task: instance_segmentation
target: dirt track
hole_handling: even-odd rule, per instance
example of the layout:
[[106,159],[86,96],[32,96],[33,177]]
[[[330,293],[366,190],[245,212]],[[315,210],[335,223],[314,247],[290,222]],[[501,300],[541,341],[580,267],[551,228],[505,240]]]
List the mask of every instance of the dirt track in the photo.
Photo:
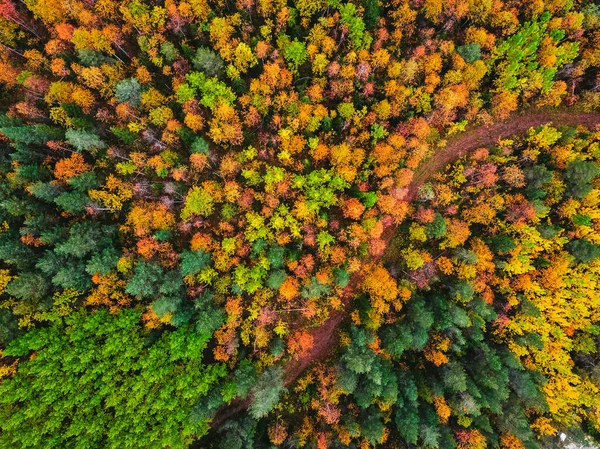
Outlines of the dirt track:
[[[404,201],[410,202],[414,199],[421,185],[433,175],[446,167],[450,163],[475,149],[491,145],[511,136],[523,134],[531,128],[550,123],[557,125],[568,125],[572,126],[583,125],[590,129],[595,129],[596,125],[600,124],[600,113],[554,112],[528,112],[488,126],[482,126],[469,129],[465,132],[450,139],[445,147],[437,152],[416,170],[414,177],[407,190]],[[335,346],[335,332],[337,327],[343,320],[346,312],[335,310],[327,321],[317,328],[313,330],[312,335],[315,343],[312,349],[303,355],[300,359],[292,360],[285,366],[284,382],[286,386],[293,382],[312,362],[324,359]],[[226,420],[231,415],[247,407],[250,402],[240,400],[218,413],[213,422],[213,426],[217,426]],[[361,283],[363,274],[359,271],[350,280],[342,295],[344,307],[348,306],[350,300],[355,294]],[[382,237],[387,247],[396,231],[396,225],[391,225],[384,229]],[[378,258],[370,258],[364,263],[371,263],[376,262]]]

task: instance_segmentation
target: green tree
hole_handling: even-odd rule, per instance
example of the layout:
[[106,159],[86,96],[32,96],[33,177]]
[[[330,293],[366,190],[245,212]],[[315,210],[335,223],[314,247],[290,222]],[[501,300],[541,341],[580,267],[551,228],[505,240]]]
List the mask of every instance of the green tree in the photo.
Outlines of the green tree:
[[258,378],[256,383],[251,391],[252,401],[248,409],[250,414],[254,419],[258,419],[267,415],[275,406],[279,400],[281,394],[284,390],[283,383],[283,372],[281,368],[277,366],[273,366],[266,369]]
[[5,309],[0,311],[0,348],[4,347],[18,336],[21,332],[19,328],[17,319],[10,310]]
[[44,299],[49,292],[50,286],[45,277],[38,273],[24,272],[8,283],[5,292],[9,295],[22,300],[36,303]]
[[361,421],[361,433],[372,446],[382,442],[384,433],[385,426],[382,419],[380,411],[377,407],[370,407],[363,412]]
[[569,242],[566,246],[570,253],[574,256],[576,261],[582,263],[588,263],[592,262],[600,257],[600,246],[592,243],[585,239],[580,239]]
[[206,47],[201,47],[197,49],[192,62],[195,69],[204,73],[210,77],[216,77],[222,74],[224,69],[224,62],[218,54]]
[[432,238],[439,238],[443,237],[446,233],[446,222],[442,215],[436,212],[435,216],[434,221],[427,225],[426,230],[427,237]]
[[301,65],[307,60],[307,53],[306,48],[304,43],[297,40],[294,40],[285,47],[283,53],[285,58],[288,63],[297,69]]
[[364,8],[363,19],[367,30],[372,32],[378,24],[380,15],[380,5],[379,0],[363,0],[362,4]]
[[367,35],[365,33],[365,24],[362,18],[358,17],[356,5],[352,3],[348,3],[340,5],[339,9],[341,17],[341,23],[347,26],[349,31],[349,38],[353,47],[357,49],[361,48]]
[[163,269],[159,265],[141,260],[137,263],[133,277],[129,281],[126,288],[126,292],[139,298],[150,297],[157,297],[164,275]]
[[131,106],[136,107],[140,105],[141,87],[139,81],[134,78],[130,78],[123,80],[119,81],[115,86],[115,97],[119,103],[128,102]]
[[100,139],[97,135],[91,132],[83,130],[77,129],[69,129],[65,132],[65,136],[68,143],[77,149],[77,151],[93,151],[99,149],[104,149],[106,146],[105,142]]
[[[45,328],[33,330],[12,342],[6,350],[6,355],[23,358],[14,377],[6,379],[0,384],[0,446],[15,448],[135,448],[186,448],[194,438],[208,432],[208,421],[191,422],[190,417],[192,405],[208,393],[225,373],[224,366],[219,364],[208,366],[202,365],[202,354],[210,336],[186,326],[175,331],[167,331],[151,340],[139,322],[140,313],[129,310],[113,315],[101,310],[95,313],[77,312]],[[37,357],[26,357],[34,351]]]
[[270,274],[267,280],[266,284],[268,288],[276,290],[284,283],[287,278],[287,273],[283,270],[273,270]]
[[564,178],[567,185],[566,193],[571,196],[579,198],[582,198],[588,194],[592,189],[592,181],[600,174],[600,170],[594,162],[578,160],[569,164],[564,174]]
[[480,44],[472,42],[461,46],[457,47],[456,52],[468,63],[473,63],[481,58],[481,48]]
[[192,215],[197,214],[201,216],[206,217],[213,213],[214,205],[214,200],[208,191],[201,187],[195,186],[189,191],[185,201],[185,205],[180,216],[185,220],[189,219]]
[[209,263],[211,258],[210,254],[200,250],[197,251],[185,251],[180,255],[181,261],[180,267],[182,276],[193,275],[200,273]]

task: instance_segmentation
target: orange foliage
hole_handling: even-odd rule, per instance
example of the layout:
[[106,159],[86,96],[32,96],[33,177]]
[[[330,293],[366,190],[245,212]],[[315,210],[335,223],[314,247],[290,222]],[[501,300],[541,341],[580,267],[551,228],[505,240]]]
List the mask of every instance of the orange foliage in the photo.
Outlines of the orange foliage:
[[293,299],[298,296],[298,290],[299,284],[297,280],[293,277],[289,276],[284,282],[279,289],[279,293],[285,300],[289,301]]
[[85,160],[81,154],[77,153],[72,153],[70,157],[59,160],[55,165],[54,174],[59,181],[66,182],[72,177],[77,176],[91,169],[91,165],[85,162]]
[[451,409],[447,404],[444,397],[434,396],[433,401],[439,421],[442,425],[447,423],[451,413]]
[[275,425],[269,426],[268,431],[268,435],[270,440],[272,444],[278,445],[282,444],[286,439],[288,434],[287,430],[285,426],[278,421]]
[[173,213],[168,210],[168,207],[161,203],[137,203],[130,211],[127,217],[127,223],[133,230],[135,235],[139,237],[147,235],[158,230],[168,230],[175,224],[175,217]]
[[304,329],[295,331],[288,337],[288,348],[290,353],[294,354],[298,358],[305,356],[312,348],[314,344],[314,340],[312,334],[308,331]]
[[364,205],[356,198],[351,198],[345,201],[343,210],[344,216],[356,220],[358,220],[361,216],[365,209]]

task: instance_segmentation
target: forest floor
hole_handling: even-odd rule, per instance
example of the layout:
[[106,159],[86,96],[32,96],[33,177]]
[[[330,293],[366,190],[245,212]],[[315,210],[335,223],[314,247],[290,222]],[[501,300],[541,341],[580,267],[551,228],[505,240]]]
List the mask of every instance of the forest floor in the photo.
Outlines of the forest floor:
[[[499,140],[526,133],[531,128],[550,123],[556,126],[574,126],[583,125],[593,131],[600,122],[600,113],[588,113],[553,111],[525,111],[520,114],[511,116],[509,119],[486,126],[469,127],[463,132],[448,139],[446,146],[439,150],[416,170],[413,179],[406,189],[403,200],[409,202],[414,200],[421,186],[434,175],[459,158],[476,149],[496,144]],[[288,387],[311,363],[324,359],[336,346],[336,330],[346,316],[345,310],[357,292],[365,272],[361,270],[353,275],[342,294],[343,310],[334,310],[327,321],[312,330],[314,346],[296,359],[290,360],[284,370],[284,385]],[[212,423],[212,427],[217,427],[233,414],[247,407],[250,404],[248,400],[236,400],[225,409],[220,410]],[[393,224],[385,228],[381,237],[388,247],[396,232],[397,226]],[[369,257],[364,264],[372,264],[378,261],[379,257]]]

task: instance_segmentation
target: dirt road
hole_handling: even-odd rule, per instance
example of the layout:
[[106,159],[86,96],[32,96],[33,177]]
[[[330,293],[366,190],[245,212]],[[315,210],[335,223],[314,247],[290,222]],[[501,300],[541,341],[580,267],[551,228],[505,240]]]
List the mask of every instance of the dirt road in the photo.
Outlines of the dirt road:
[[[445,147],[437,152],[417,169],[413,179],[408,188],[404,200],[409,202],[414,199],[421,185],[433,175],[443,169],[449,164],[473,150],[495,144],[498,140],[525,133],[531,128],[551,123],[557,126],[564,125],[574,126],[582,125],[593,131],[600,122],[600,113],[554,112],[527,112],[522,114],[513,116],[505,121],[497,122],[489,126],[474,127],[450,139]],[[285,367],[284,382],[286,386],[292,383],[312,362],[324,359],[336,345],[336,329],[345,317],[345,310],[335,310],[331,315],[329,319],[313,331],[314,346],[300,358],[289,361]],[[355,296],[362,281],[363,274],[360,270],[350,280],[342,295],[342,299],[345,309],[349,305],[351,298]],[[240,400],[233,403],[225,410],[221,410],[213,421],[213,426],[217,426],[233,414],[247,407],[250,402]],[[396,226],[392,225],[385,228],[382,237],[387,247],[396,231]],[[375,263],[378,258],[368,258],[365,263]]]

